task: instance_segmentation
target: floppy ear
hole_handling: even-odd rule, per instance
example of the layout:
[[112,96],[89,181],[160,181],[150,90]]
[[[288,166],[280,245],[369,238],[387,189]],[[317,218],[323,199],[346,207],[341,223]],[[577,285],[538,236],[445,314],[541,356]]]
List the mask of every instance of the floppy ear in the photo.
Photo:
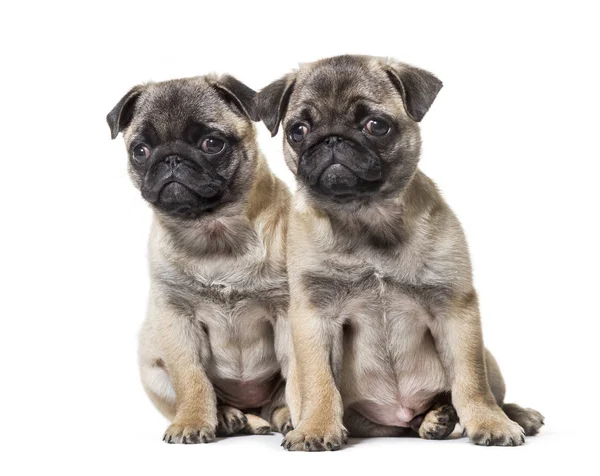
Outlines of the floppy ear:
[[108,114],[106,118],[111,131],[111,139],[115,139],[119,133],[128,126],[132,119],[135,105],[140,95],[145,88],[143,85],[137,85],[132,88],[117,104]]
[[245,115],[253,121],[260,121],[256,107],[256,92],[234,77],[230,75],[221,75],[213,85],[225,100],[232,103],[241,113]]
[[272,138],[277,134],[280,123],[285,115],[290,97],[293,91],[295,83],[295,74],[290,74],[268,85],[258,93],[257,100],[257,104],[258,114],[260,118],[265,124],[271,133]]
[[390,62],[385,65],[386,73],[396,88],[401,94],[407,114],[416,122],[420,122],[429,109],[443,85],[441,81],[431,73],[404,63],[396,62]]

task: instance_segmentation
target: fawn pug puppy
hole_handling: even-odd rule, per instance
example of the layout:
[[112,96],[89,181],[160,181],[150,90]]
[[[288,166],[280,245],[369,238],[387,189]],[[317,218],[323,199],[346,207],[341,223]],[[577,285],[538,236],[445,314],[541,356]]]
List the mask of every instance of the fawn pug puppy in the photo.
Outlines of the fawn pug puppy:
[[139,351],[142,383],[152,402],[172,422],[163,437],[168,443],[199,443],[212,441],[216,434],[250,433],[263,434],[273,429],[283,432],[290,428],[288,411],[284,403],[284,386],[276,353],[276,341],[286,339],[285,323],[288,295],[284,250],[289,193],[284,184],[271,173],[257,146],[252,120],[258,120],[255,107],[255,92],[231,76],[205,76],[135,86],[121,99],[107,117],[113,139],[122,131],[129,157],[129,172],[134,184],[154,211],[149,246],[151,285],[147,318],[140,334]]
[[281,121],[284,132],[283,146],[286,162],[297,178],[298,190],[292,201],[288,233],[289,315],[293,340],[293,352],[288,375],[287,399],[294,427],[285,437],[282,445],[289,450],[337,450],[347,439],[346,429],[355,436],[398,435],[404,428],[413,427],[425,438],[443,438],[451,432],[456,422],[456,413],[471,440],[478,445],[522,445],[525,435],[535,435],[543,421],[539,412],[504,403],[504,384],[497,364],[483,346],[477,296],[473,287],[469,255],[461,226],[431,180],[417,169],[421,145],[418,125],[443,85],[433,74],[405,64],[367,56],[339,56],[300,66],[300,70],[269,85],[258,94],[258,113],[274,136]]

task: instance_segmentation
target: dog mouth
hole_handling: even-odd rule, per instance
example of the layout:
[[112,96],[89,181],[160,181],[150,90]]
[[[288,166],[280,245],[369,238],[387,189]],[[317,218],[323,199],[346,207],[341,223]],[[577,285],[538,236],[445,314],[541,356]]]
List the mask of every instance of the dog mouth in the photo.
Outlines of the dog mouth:
[[161,188],[156,201],[151,205],[171,216],[187,219],[191,219],[198,218],[201,214],[206,213],[217,206],[221,200],[221,194],[217,193],[213,194],[209,197],[199,194],[192,188],[180,182],[174,181],[167,183]]
[[334,163],[325,168],[318,180],[317,186],[312,188],[319,194],[325,196],[329,199],[339,203],[358,202],[368,202],[380,188],[383,182],[380,180],[369,181],[360,177],[345,165],[338,163]]
[[158,203],[168,206],[169,205],[175,205],[185,203],[199,198],[195,192],[182,183],[173,181],[166,184],[160,190],[158,197]]
[[[327,196],[336,201],[345,201],[369,196],[379,189],[383,181],[382,163],[376,154],[351,139],[337,136],[331,136],[312,146],[302,155],[298,168],[298,175],[315,193]],[[331,137],[335,137],[336,141],[330,141]]]
[[222,198],[226,188],[226,181],[213,170],[207,170],[203,167],[190,161],[183,160],[174,167],[164,161],[158,161],[150,167],[145,175],[141,190],[143,198],[155,207],[169,215],[185,218],[196,218],[202,213],[218,205]]
[[193,197],[200,199],[212,199],[219,195],[222,189],[218,184],[206,183],[202,184],[202,187],[189,185],[182,181],[176,180],[171,180],[163,184],[160,188],[157,197],[157,202],[162,203],[173,203],[184,202]]
[[338,163],[332,163],[324,168],[318,179],[318,184],[322,187],[330,191],[335,194],[341,195],[346,194],[350,191],[355,190],[359,184],[359,177],[345,165]]

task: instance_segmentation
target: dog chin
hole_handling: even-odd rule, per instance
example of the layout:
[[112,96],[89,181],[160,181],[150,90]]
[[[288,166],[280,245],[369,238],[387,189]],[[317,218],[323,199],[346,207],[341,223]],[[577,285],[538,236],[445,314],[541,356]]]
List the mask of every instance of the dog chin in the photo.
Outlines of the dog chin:
[[376,198],[375,194],[368,192],[356,191],[358,190],[341,193],[332,194],[330,190],[325,190],[318,184],[314,186],[308,186],[309,192],[319,203],[323,205],[328,202],[335,204],[342,205],[349,209],[357,209],[363,206],[367,206],[373,203]]
[[358,184],[358,177],[346,167],[340,164],[336,163],[326,168],[320,176],[318,181],[320,188],[332,195],[345,195],[349,193],[353,193]]
[[182,184],[177,182],[171,182],[161,189],[157,202],[153,204],[157,209],[170,216],[185,219],[195,219],[210,211],[220,204],[221,195],[219,194],[208,197],[203,196],[193,190]]

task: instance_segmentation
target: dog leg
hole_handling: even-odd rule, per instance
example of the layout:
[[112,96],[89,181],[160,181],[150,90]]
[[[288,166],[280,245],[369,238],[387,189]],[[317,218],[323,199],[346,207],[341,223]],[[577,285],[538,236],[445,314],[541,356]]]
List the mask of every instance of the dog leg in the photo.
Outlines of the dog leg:
[[284,435],[292,429],[290,410],[286,404],[286,382],[282,381],[274,393],[270,402],[261,409],[260,414],[261,418],[269,422],[273,431],[281,433]]
[[524,443],[524,431],[518,424],[509,419],[499,406],[488,382],[477,297],[475,291],[471,290],[455,298],[446,309],[437,312],[431,325],[431,329],[437,348],[451,384],[452,402],[462,425],[473,442],[478,445],[517,446]]
[[175,397],[175,412],[172,423],[166,431],[163,438],[165,442],[186,444],[205,443],[214,440],[217,423],[217,404],[214,389],[206,374],[200,356],[202,347],[207,344],[203,341],[203,332],[193,326],[195,321],[164,304],[152,303],[149,318],[153,321],[162,354],[162,362],[173,386]]
[[264,435],[272,433],[272,428],[269,422],[257,415],[253,414],[246,414],[247,422],[242,431],[242,433],[246,434],[257,435]]
[[504,404],[505,392],[505,384],[499,367],[493,355],[486,349],[486,360],[488,379],[492,391],[498,403],[509,418],[520,425],[523,429],[526,436],[532,436],[536,435],[544,424],[544,417],[538,411],[528,408],[523,408],[516,404]]
[[411,427],[418,432],[419,436],[424,439],[437,440],[445,439],[453,432],[455,427],[458,422],[458,417],[454,408],[450,403],[438,402],[421,418],[422,420],[419,425],[413,425],[411,421]]
[[348,431],[351,437],[392,437],[404,435],[407,429],[399,427],[381,425],[371,421],[358,412],[350,408],[345,410],[344,415],[344,424]]
[[292,430],[293,428],[290,411],[287,406],[283,406],[276,409],[273,413],[271,420],[271,424],[273,427],[274,431],[278,432],[285,436],[288,432]]
[[347,440],[347,432],[342,424],[343,409],[341,396],[336,386],[331,365],[331,358],[334,339],[341,339],[342,329],[334,323],[326,321],[306,303],[302,304],[295,302],[292,297],[289,314],[292,329],[295,364],[294,370],[300,396],[300,418],[296,427],[285,435],[282,446],[290,451],[319,451],[340,449]]
[[301,397],[296,368],[295,359],[291,358],[289,363],[285,393],[285,399],[290,412],[292,426],[298,425],[300,419],[301,405]]
[[239,433],[244,429],[248,421],[247,416],[241,411],[233,407],[225,405],[219,405],[217,408],[217,414],[218,424],[216,432],[218,436],[228,436]]
[[502,408],[508,417],[513,421],[519,424],[524,430],[526,436],[532,436],[536,435],[544,424],[544,416],[535,410],[528,408],[523,408],[516,404],[504,404]]

